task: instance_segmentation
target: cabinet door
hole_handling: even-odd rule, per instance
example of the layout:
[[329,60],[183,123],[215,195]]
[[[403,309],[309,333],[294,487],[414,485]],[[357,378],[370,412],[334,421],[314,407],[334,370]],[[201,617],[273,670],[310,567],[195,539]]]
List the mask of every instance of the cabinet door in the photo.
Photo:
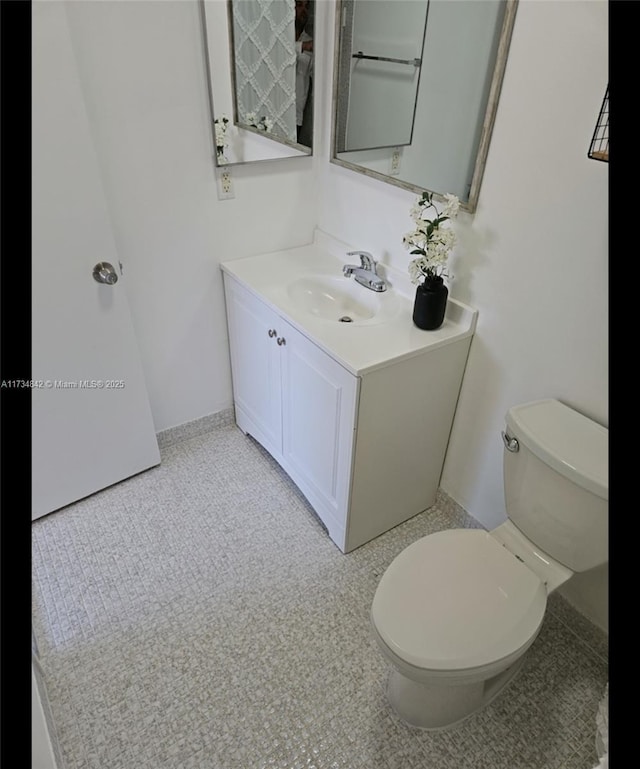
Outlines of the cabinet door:
[[250,434],[279,459],[281,452],[281,393],[280,374],[281,348],[277,343],[277,338],[283,336],[278,326],[283,323],[266,305],[225,275],[225,292],[226,296],[236,422],[241,429]]
[[291,326],[285,330],[286,344],[283,349],[282,364],[283,418],[283,460],[287,469],[328,528],[331,537],[341,548],[344,544],[351,473],[359,380]]

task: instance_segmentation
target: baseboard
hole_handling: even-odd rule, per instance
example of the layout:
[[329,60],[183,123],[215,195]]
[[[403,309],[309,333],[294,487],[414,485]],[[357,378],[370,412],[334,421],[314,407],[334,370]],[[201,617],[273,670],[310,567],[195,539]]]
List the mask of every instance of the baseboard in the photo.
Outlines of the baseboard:
[[234,408],[229,408],[219,412],[205,416],[189,422],[158,432],[157,437],[159,447],[161,450],[188,439],[205,434],[222,426],[226,426],[234,422]]
[[440,486],[436,494],[436,500],[435,505],[442,511],[447,513],[453,520],[457,528],[476,528],[485,529],[485,527],[471,515],[458,503],[443,490]]

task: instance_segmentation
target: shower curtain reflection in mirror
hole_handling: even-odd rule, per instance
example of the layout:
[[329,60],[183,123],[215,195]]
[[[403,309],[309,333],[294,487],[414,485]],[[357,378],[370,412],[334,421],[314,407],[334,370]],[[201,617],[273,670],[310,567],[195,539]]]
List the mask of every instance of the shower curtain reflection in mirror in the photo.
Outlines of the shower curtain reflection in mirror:
[[236,118],[239,125],[256,129],[293,142],[297,142],[296,115],[296,85],[295,8],[294,0],[232,0],[232,28]]

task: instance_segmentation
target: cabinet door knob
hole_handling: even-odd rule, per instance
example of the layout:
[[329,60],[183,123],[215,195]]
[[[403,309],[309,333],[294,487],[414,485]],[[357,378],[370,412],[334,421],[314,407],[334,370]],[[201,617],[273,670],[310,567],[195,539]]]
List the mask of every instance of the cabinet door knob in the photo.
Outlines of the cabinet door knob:
[[277,333],[275,329],[269,329],[268,332],[269,337],[272,338],[277,335],[275,334]]
[[277,340],[277,344],[280,346],[282,346],[286,344],[286,339],[282,337],[279,337]]

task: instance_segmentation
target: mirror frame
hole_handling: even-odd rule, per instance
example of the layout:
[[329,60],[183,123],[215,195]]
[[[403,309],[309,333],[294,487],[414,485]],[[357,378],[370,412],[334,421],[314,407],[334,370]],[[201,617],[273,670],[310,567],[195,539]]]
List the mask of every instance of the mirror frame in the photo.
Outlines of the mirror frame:
[[[243,123],[239,122],[237,110],[234,52],[233,21],[232,12],[232,0],[224,0],[227,19],[227,33],[230,75],[230,81],[229,85],[233,110],[232,122],[238,131],[242,131],[259,136],[261,140],[272,141],[281,148],[287,148],[295,152],[289,155],[276,153],[271,157],[258,158],[249,160],[241,160],[219,163],[215,148],[216,144],[215,129],[215,115],[212,70],[213,63],[209,51],[209,42],[207,30],[207,20],[205,0],[199,0],[205,65],[205,70],[210,119],[210,127],[213,144],[213,158],[215,167],[220,168],[281,160],[288,160],[292,158],[307,158],[313,155],[313,147],[306,146],[282,137],[275,136]],[[314,120],[313,127],[314,137],[316,132],[316,88],[312,94],[314,100],[313,107]]]
[[[504,77],[509,49],[519,0],[505,0],[506,6],[498,43],[496,58],[473,172],[468,202],[460,201],[460,209],[472,213],[476,210],[493,128],[495,121],[500,93]],[[437,200],[444,201],[445,191],[432,190],[427,186],[423,187],[342,159],[337,156],[336,147],[338,116],[339,67],[341,50],[340,41],[344,0],[336,0],[332,97],[330,163],[418,194],[427,191],[433,194]]]

